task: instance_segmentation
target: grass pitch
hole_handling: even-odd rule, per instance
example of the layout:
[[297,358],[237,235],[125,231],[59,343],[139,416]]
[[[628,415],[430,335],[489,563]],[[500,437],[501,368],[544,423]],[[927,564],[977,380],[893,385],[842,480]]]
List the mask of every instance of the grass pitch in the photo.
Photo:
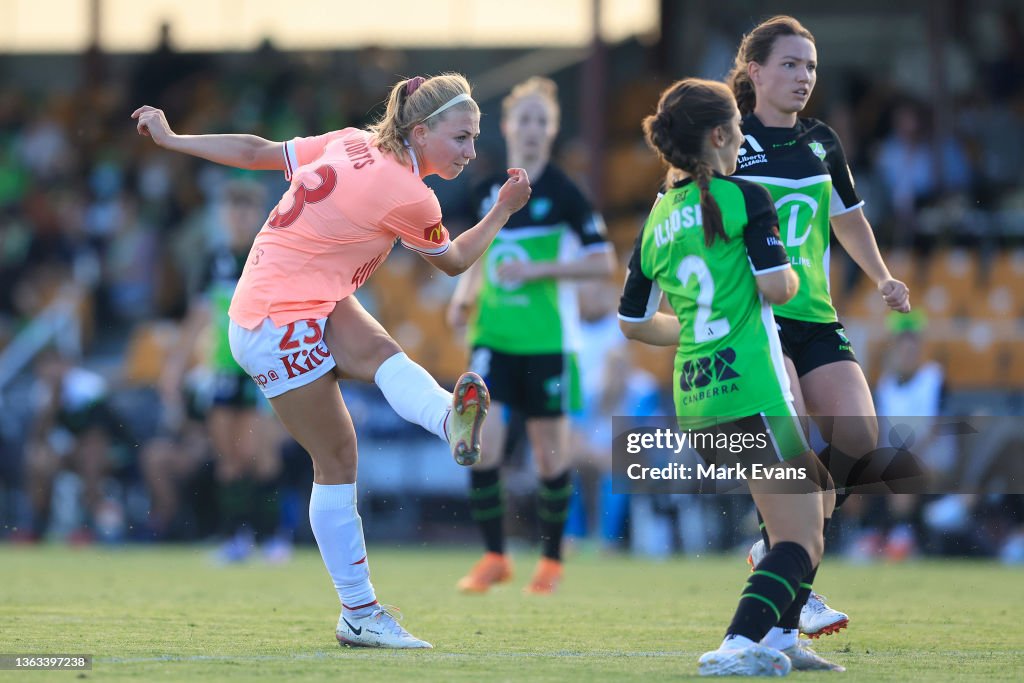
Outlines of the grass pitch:
[[[546,681],[677,680],[696,677],[696,658],[719,644],[748,570],[741,557],[720,557],[659,562],[621,557],[576,556],[569,560],[562,592],[551,598],[526,597],[519,592],[533,568],[535,554],[515,554],[517,577],[487,596],[461,596],[452,586],[479,555],[471,550],[369,548],[374,583],[381,601],[403,607],[408,630],[434,644],[435,650],[407,652],[338,648],[333,635],[339,605],[316,550],[302,550],[291,564],[275,567],[253,564],[224,568],[212,566],[203,547],[64,548],[0,546],[0,654],[93,654],[92,672],[0,672],[0,681],[100,680],[193,681],[289,680]],[[832,559],[822,568],[816,587],[851,616],[851,629],[818,641],[817,651],[849,668],[847,674],[793,673],[798,678],[825,677],[853,681],[1024,680],[1024,641],[1019,616],[1024,600],[1024,573],[990,563],[938,561],[852,567]]]

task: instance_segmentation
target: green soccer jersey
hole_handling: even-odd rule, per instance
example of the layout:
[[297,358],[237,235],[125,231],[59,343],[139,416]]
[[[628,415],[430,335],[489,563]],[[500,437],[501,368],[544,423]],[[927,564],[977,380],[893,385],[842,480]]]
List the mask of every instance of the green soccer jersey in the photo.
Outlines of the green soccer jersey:
[[830,217],[854,210],[864,204],[857,194],[840,141],[833,130],[818,120],[801,118],[793,128],[765,127],[755,115],[751,114],[743,118],[742,127],[747,142],[740,150],[735,176],[758,184],[769,191],[778,214],[780,233],[791,262],[800,278],[799,291],[789,302],[773,307],[779,316],[810,322],[833,323],[838,319],[830,297],[829,267],[830,253]]
[[[471,346],[483,346],[506,353],[526,355],[573,352],[579,350],[579,318],[576,285],[570,280],[546,278],[529,282],[511,282],[498,277],[498,266],[508,261],[552,262],[577,260],[594,251],[606,251],[612,248],[606,240],[603,221],[576,186],[561,170],[549,164],[533,184],[531,197],[527,205],[511,217],[482,258],[483,275],[475,313],[470,321],[468,339]],[[499,189],[507,178],[504,174],[482,185],[477,196],[480,217],[484,216],[494,204]]]
[[675,185],[654,206],[635,244],[619,310],[620,319],[638,323],[653,317],[664,293],[681,324],[680,337],[674,367],[674,397],[677,416],[695,418],[685,423],[694,429],[715,423],[717,418],[740,418],[768,411],[776,413],[792,399],[772,310],[758,292],[755,276],[791,267],[778,235],[776,213],[767,192],[753,183],[715,175],[709,189],[720,207],[727,239],[717,238],[710,247],[705,244],[699,187],[689,178]]
[[211,369],[218,373],[245,374],[235,360],[231,352],[228,338],[229,322],[228,312],[234,291],[248,256],[248,252],[235,253],[225,247],[210,254],[201,288],[210,307],[211,343],[209,362]]

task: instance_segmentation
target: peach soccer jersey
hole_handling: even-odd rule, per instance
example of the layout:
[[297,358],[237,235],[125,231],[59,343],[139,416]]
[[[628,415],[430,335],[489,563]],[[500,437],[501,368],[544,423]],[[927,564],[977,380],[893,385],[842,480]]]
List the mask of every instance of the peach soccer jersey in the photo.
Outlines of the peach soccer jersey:
[[245,329],[257,329],[268,316],[277,327],[304,319],[318,319],[330,315],[337,302],[352,294],[386,258],[397,239],[407,248],[429,255],[443,254],[451,245],[437,198],[416,173],[370,144],[370,134],[362,129],[349,128],[319,136],[295,139],[284,144],[285,174],[291,184],[255,239],[229,309],[230,318]]

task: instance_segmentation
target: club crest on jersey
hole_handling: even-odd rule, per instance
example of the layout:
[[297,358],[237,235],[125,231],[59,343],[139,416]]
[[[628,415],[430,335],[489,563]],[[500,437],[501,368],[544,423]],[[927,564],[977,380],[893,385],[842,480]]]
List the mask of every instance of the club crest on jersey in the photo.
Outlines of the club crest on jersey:
[[807,145],[815,156],[816,156],[822,161],[824,161],[826,156],[826,152],[823,146],[820,142],[812,142]]
[[545,218],[551,210],[552,200],[546,197],[542,197],[534,199],[529,202],[529,209],[532,220],[539,221]]

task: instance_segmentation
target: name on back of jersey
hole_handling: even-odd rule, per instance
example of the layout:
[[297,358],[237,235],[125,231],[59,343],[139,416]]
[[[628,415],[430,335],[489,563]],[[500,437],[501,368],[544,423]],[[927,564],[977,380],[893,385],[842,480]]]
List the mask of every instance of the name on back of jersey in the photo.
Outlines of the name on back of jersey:
[[701,207],[697,205],[674,209],[665,220],[654,226],[655,245],[659,248],[671,243],[681,230],[702,226],[702,216]]

